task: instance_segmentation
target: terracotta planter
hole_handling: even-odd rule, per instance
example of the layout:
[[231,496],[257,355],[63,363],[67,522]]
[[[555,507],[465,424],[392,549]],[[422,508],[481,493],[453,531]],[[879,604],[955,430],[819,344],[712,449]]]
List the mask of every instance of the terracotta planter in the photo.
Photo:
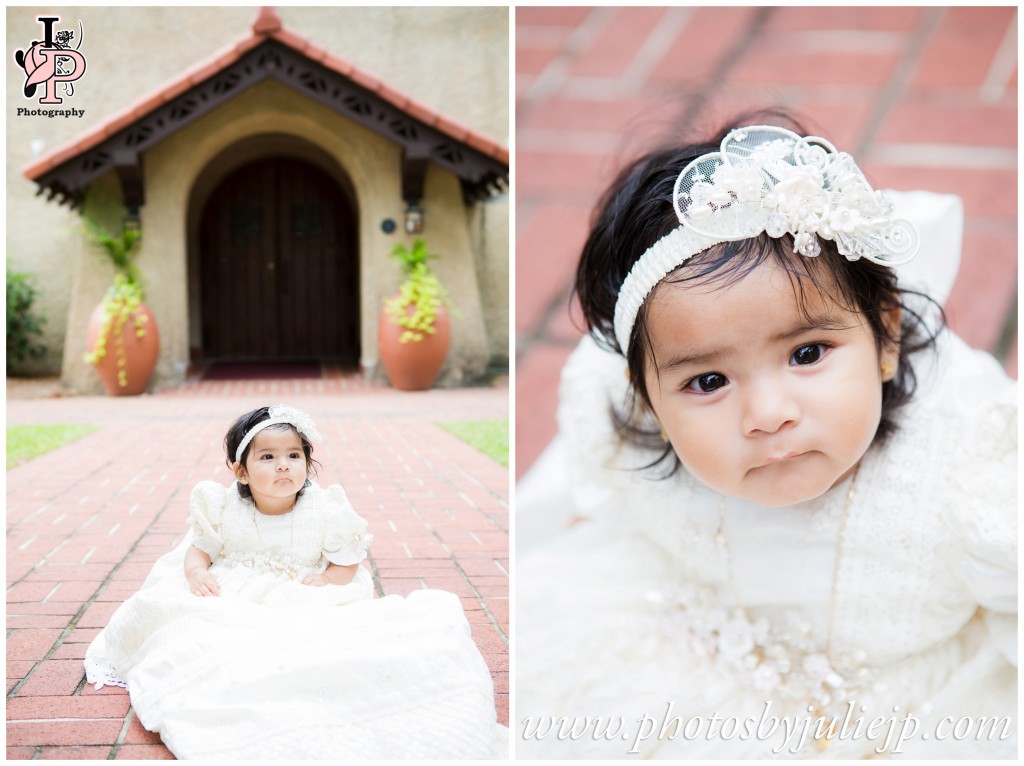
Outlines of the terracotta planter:
[[381,311],[378,324],[378,344],[380,357],[391,383],[398,390],[419,391],[431,388],[444,363],[450,343],[450,319],[447,311],[442,305],[437,311],[434,333],[426,335],[419,341],[400,342],[404,328],[392,321],[385,309]]
[[[149,308],[143,302],[137,313],[147,317],[144,334],[141,338],[136,336],[135,312],[125,323],[120,332],[120,339],[114,336],[113,327],[106,341],[106,354],[94,366],[107,393],[112,396],[138,395],[146,390],[155,367],[159,351],[159,338],[155,318]],[[93,349],[102,329],[103,317],[102,304],[95,309],[90,318],[88,329],[88,349]],[[122,343],[124,350],[125,387],[119,384],[118,367],[119,347]]]

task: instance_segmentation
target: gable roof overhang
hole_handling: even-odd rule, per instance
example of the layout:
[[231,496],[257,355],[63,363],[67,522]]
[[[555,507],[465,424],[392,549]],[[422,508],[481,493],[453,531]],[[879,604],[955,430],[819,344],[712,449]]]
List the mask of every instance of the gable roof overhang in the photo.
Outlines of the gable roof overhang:
[[422,198],[423,176],[430,161],[458,176],[466,203],[490,197],[508,189],[509,151],[499,143],[424,106],[339,57],[286,30],[271,9],[262,8],[253,23],[252,34],[216,54],[64,146],[55,149],[23,168],[23,174],[39,186],[38,195],[48,191],[48,199],[80,208],[88,183],[113,170],[120,176],[128,208],[136,210],[145,202],[142,152],[247,89],[269,78],[275,79],[402,146],[402,196],[408,203]]

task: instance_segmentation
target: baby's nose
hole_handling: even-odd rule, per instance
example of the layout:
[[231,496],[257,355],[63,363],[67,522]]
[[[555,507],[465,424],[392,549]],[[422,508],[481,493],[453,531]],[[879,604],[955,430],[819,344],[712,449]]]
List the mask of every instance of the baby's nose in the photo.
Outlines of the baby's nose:
[[763,383],[751,387],[747,397],[743,413],[742,430],[747,435],[754,435],[759,433],[774,434],[785,427],[798,425],[801,418],[800,409],[796,397],[783,385]]

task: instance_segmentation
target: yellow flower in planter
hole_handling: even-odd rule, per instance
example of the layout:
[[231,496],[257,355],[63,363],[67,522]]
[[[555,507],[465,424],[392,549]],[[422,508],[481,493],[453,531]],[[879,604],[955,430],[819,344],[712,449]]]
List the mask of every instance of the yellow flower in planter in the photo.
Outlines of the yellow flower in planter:
[[[144,305],[145,295],[134,260],[141,234],[138,230],[124,229],[116,236],[91,221],[85,220],[85,234],[107,256],[115,271],[113,284],[106,292],[91,322],[90,333],[96,332],[91,348],[84,356],[85,361],[95,367],[107,391],[112,395],[141,393],[146,387],[158,354],[158,342],[155,325],[148,328],[150,310]],[[141,343],[138,349],[132,349],[133,362],[129,361],[124,332],[129,321],[133,323],[130,337]],[[114,366],[103,362],[109,351],[109,338],[113,338]],[[129,373],[134,377],[129,382]]]
[[438,308],[444,304],[455,317],[459,315],[452,305],[446,289],[426,262],[440,257],[428,252],[424,241],[416,239],[411,250],[402,244],[396,245],[391,254],[400,264],[406,278],[399,288],[399,294],[386,300],[385,309],[391,320],[405,329],[399,341],[403,343],[422,341],[425,336],[435,332],[435,324]]

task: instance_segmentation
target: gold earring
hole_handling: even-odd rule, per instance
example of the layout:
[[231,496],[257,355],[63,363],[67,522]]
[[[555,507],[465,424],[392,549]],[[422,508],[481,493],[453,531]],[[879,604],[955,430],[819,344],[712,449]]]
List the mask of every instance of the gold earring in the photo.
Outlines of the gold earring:
[[660,431],[660,436],[661,440],[665,443],[669,443],[669,438],[667,434],[664,429],[665,428],[661,428]]
[[892,363],[888,362],[883,362],[881,365],[881,373],[883,380],[889,380],[893,375],[895,371],[895,367]]

